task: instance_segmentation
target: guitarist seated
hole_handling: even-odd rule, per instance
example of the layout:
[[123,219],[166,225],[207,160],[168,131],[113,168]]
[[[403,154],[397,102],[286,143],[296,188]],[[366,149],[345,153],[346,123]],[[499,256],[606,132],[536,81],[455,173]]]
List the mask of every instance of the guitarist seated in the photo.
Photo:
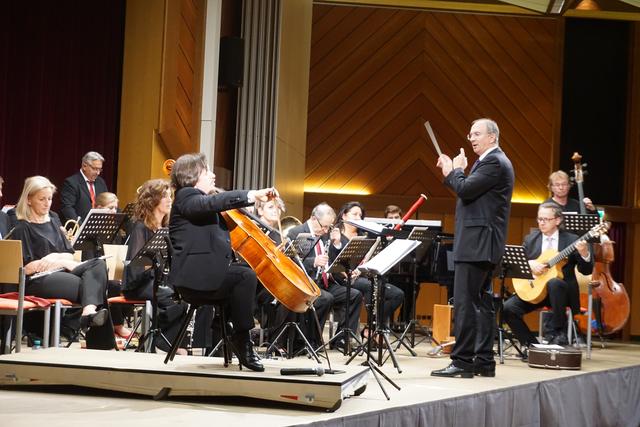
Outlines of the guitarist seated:
[[[578,271],[586,275],[591,274],[593,265],[589,244],[561,228],[563,220],[561,208],[554,203],[544,203],[539,206],[537,219],[538,229],[526,236],[523,245],[534,277],[545,276],[548,280],[539,284],[546,287],[546,296],[541,294],[542,299],[534,298],[533,302],[527,301],[524,291],[519,295],[514,294],[504,304],[502,316],[522,345],[527,347],[538,342],[535,335],[531,332],[523,320],[524,315],[540,307],[549,306],[552,310],[552,317],[545,327],[545,339],[549,344],[568,345],[566,307],[570,306],[573,313],[579,312],[579,289],[574,270],[577,264]],[[557,269],[555,276],[546,263],[560,251],[571,245],[575,245],[575,250],[569,254],[565,265],[561,262],[550,268]]]

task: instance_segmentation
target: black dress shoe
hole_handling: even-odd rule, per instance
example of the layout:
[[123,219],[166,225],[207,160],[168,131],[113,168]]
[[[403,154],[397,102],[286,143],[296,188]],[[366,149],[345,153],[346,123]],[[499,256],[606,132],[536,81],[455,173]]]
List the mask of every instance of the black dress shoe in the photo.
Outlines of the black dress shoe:
[[253,348],[253,342],[246,338],[241,340],[232,339],[233,350],[237,357],[241,365],[246,367],[254,371],[260,372],[264,372],[264,367],[260,360],[260,358],[255,352]]
[[474,369],[474,374],[478,376],[487,377],[495,377],[495,367],[493,368],[479,366],[475,366]]
[[452,363],[444,369],[436,370],[431,372],[431,376],[446,377],[455,378],[453,377],[468,378],[473,378],[474,374],[473,371],[458,367]]
[[108,311],[105,307],[89,315],[81,316],[80,323],[81,329],[85,330],[91,327],[98,327],[103,326],[106,322],[108,318]]

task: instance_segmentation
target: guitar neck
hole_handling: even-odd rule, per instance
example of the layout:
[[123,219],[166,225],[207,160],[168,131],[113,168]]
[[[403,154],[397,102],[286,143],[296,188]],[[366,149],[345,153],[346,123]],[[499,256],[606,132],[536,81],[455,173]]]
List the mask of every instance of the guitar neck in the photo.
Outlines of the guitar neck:
[[587,239],[590,235],[589,231],[583,235],[565,248],[547,262],[550,267],[552,267],[560,262],[564,259],[571,255],[576,249],[576,244],[581,240]]

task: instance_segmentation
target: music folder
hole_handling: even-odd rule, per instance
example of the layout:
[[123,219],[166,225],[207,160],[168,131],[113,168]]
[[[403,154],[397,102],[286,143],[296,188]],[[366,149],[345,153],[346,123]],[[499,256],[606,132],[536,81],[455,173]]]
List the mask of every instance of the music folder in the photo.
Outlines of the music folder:
[[421,244],[421,241],[401,239],[394,239],[389,245],[373,258],[358,267],[359,270],[363,273],[383,275]]

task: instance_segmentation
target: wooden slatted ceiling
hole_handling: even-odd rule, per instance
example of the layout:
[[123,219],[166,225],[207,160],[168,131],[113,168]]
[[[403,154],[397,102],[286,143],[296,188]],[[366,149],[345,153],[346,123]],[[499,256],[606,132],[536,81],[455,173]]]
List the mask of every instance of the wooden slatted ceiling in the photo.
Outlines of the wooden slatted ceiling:
[[554,99],[557,71],[561,65],[557,43],[561,38],[558,21],[548,18],[505,17],[354,7],[315,5],[313,21],[305,189],[362,189],[374,194],[411,195],[418,187],[432,197],[453,197],[442,185],[439,170],[435,167],[436,155],[423,126],[425,120],[430,120],[443,151],[454,155],[464,146],[471,163],[476,159],[465,139],[471,120],[483,116],[493,117],[501,127],[501,145],[513,162],[516,170],[516,196],[520,199],[543,200],[547,195],[545,186],[550,167],[557,103]]

